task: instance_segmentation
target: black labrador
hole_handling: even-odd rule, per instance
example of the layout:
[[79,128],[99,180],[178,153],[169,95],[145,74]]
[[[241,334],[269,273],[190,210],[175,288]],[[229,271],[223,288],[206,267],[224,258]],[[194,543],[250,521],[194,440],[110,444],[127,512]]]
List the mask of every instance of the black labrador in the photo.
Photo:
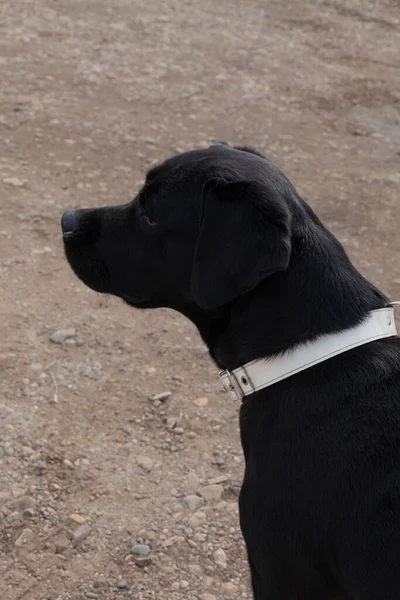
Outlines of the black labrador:
[[[297,192],[289,180],[270,160],[252,149],[221,144],[175,156],[150,170],[137,198],[125,205],[65,212],[61,222],[67,259],[77,276],[93,290],[118,296],[136,308],[170,307],[182,313],[195,324],[219,368],[232,370],[254,359],[275,356],[319,336],[349,329],[361,323],[369,311],[387,306],[389,300],[354,268],[342,247]],[[399,600],[400,592],[400,338],[392,337],[360,346],[247,397],[241,406],[240,425],[246,468],[239,501],[241,525],[247,548],[255,600]]]

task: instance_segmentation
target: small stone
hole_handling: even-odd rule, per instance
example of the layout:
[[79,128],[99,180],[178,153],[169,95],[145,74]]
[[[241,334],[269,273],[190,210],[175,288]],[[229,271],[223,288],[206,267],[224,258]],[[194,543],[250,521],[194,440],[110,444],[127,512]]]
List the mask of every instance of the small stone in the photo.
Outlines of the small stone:
[[164,391],[166,392],[161,392],[161,393],[150,396],[149,399],[154,402],[164,402],[170,397],[172,393],[168,391]]
[[78,514],[74,513],[73,513],[69,515],[69,519],[74,522],[78,524],[84,524],[86,521],[86,519]]
[[190,574],[201,577],[203,575],[203,571],[202,567],[198,564],[194,563],[195,564],[189,564],[188,566],[188,570]]
[[22,521],[20,513],[17,511],[13,511],[7,516],[5,520],[8,527],[16,527],[21,525]]
[[51,341],[56,344],[61,344],[67,340],[72,338],[76,336],[76,332],[74,328],[69,328],[71,329],[60,330],[56,331],[50,338]]
[[73,547],[75,547],[82,543],[91,533],[91,528],[87,524],[83,524],[75,530],[72,536],[72,543]]
[[188,509],[192,511],[196,510],[204,503],[204,499],[199,496],[195,495],[188,495],[183,498],[184,505],[185,504],[186,505]]
[[98,595],[96,593],[92,592],[87,592],[86,594],[86,598],[89,600],[96,600],[98,599]]
[[137,462],[138,466],[142,468],[144,471],[149,472],[151,471],[154,465],[154,461],[150,458],[145,456],[138,456],[137,458]]
[[34,509],[36,505],[36,500],[33,498],[29,496],[23,496],[17,500],[16,503],[16,507],[18,511],[22,513],[27,509]]
[[227,557],[225,551],[221,548],[218,549],[213,552],[213,557],[216,563],[220,563],[221,564],[226,565],[227,561]]
[[3,183],[10,185],[14,187],[22,187],[24,186],[24,182],[16,177],[7,177],[3,179]]
[[15,547],[20,547],[26,543],[27,543],[33,540],[34,536],[34,532],[30,529],[24,529],[20,535],[15,542]]
[[216,596],[212,594],[206,593],[205,593],[200,596],[200,599],[203,600],[217,600]]
[[193,401],[194,404],[199,407],[204,407],[208,404],[209,400],[207,397],[199,397]]
[[151,564],[151,559],[148,555],[148,557],[140,556],[136,556],[134,555],[133,557],[135,564],[139,566],[140,567],[145,567]]
[[78,376],[83,377],[88,377],[92,374],[92,370],[91,366],[85,363],[79,363],[77,367],[77,372]]
[[8,446],[3,446],[3,451],[6,456],[13,456],[14,454],[14,448],[10,445],[6,445]]
[[189,518],[188,525],[194,529],[204,524],[207,518],[205,513],[201,511],[198,511]]
[[95,580],[93,583],[93,588],[96,589],[103,589],[107,587],[107,583],[105,581],[101,580]]
[[229,598],[233,597],[237,594],[239,590],[237,586],[230,582],[229,582],[222,584],[221,591],[223,596]]
[[140,544],[136,544],[131,548],[131,553],[135,555],[147,557],[151,551],[151,549],[148,545]]
[[25,457],[31,456],[34,454],[34,450],[31,447],[27,446],[21,446],[21,454]]
[[223,491],[223,487],[217,484],[211,484],[200,489],[199,494],[203,497],[205,501],[217,501],[221,499],[221,496]]
[[167,420],[167,426],[169,429],[173,429],[177,424],[177,418],[173,417],[169,417]]
[[35,511],[31,508],[28,508],[23,511],[23,516],[26,518],[31,518],[35,515]]
[[220,484],[225,482],[229,479],[227,475],[221,475],[219,476],[209,480],[209,484],[211,485]]
[[187,589],[189,586],[189,582],[185,580],[181,580],[179,583],[181,589]]
[[128,582],[124,580],[122,580],[118,582],[116,587],[121,590],[123,589],[127,589],[129,586]]

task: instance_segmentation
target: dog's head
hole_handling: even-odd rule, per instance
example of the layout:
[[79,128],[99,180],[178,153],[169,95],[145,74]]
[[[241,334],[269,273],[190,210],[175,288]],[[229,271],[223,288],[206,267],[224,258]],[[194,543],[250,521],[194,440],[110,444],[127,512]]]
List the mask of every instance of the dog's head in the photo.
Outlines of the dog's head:
[[188,152],[172,157],[150,171],[143,187],[135,199],[125,205],[70,211],[63,215],[62,226],[66,256],[76,275],[93,290],[119,296],[133,306],[144,308],[166,306],[185,312],[185,307],[194,306],[205,311],[214,310],[251,291],[264,279],[288,266],[291,252],[291,206],[295,200],[295,192],[289,181],[277,167],[262,155],[247,148],[235,148],[221,142],[205,149]]

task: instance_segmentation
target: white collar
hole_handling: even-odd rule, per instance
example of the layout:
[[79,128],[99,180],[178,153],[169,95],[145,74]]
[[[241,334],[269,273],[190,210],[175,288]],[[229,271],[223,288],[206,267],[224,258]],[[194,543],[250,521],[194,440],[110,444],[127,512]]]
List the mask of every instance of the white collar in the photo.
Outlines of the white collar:
[[380,339],[397,335],[393,306],[400,303],[396,302],[385,308],[371,311],[360,325],[337,333],[328,334],[309,342],[298,346],[282,355],[274,356],[270,358],[254,360],[230,372],[226,370],[220,372],[220,377],[223,387],[233,399],[237,400],[249,395],[340,354],[367,343]]

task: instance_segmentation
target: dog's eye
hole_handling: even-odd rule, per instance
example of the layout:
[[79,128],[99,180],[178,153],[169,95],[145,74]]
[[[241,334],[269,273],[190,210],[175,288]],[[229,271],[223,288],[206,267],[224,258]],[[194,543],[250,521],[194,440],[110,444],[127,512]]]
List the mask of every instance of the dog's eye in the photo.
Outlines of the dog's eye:
[[156,221],[146,213],[142,213],[141,218],[145,224],[149,226],[153,226],[157,225]]

